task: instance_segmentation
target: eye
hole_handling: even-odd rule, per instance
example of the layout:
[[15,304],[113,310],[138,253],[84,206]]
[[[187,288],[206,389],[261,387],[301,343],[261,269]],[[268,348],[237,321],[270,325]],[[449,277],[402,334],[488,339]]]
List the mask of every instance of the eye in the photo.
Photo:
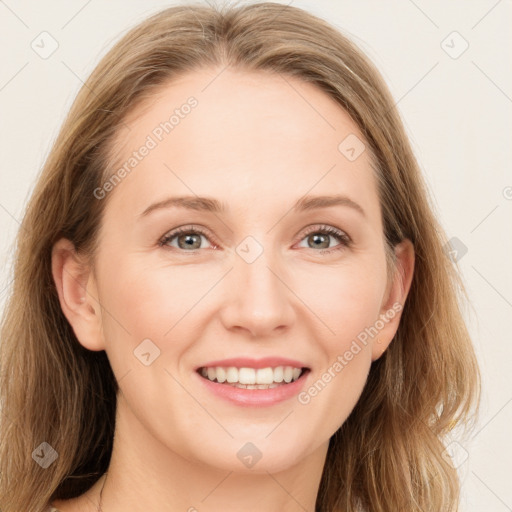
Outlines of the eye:
[[[191,252],[205,247],[201,247],[201,237],[209,239],[207,234],[204,230],[197,226],[184,226],[171,231],[162,237],[158,243],[161,246],[170,246],[178,249],[182,249],[186,252]],[[178,245],[170,244],[175,238]],[[214,247],[216,247],[214,243]]]
[[[318,226],[311,226],[306,232],[301,241],[305,239],[312,243],[308,248],[317,248],[321,254],[326,254],[334,251],[343,249],[350,246],[352,242],[349,236],[341,230],[330,226],[322,225]],[[191,225],[174,229],[163,236],[157,244],[161,247],[168,246],[177,249],[181,249],[185,252],[193,252],[206,247],[201,247],[202,238],[210,240],[209,234],[198,226]],[[335,238],[340,242],[337,246],[329,247],[330,243],[330,238]],[[212,243],[214,249],[218,248],[218,244]],[[173,243],[176,239],[177,245]]]
[[[321,254],[325,254],[344,249],[350,246],[352,242],[349,236],[342,231],[330,226],[323,225],[319,226],[313,226],[307,230],[303,240],[305,239],[313,244],[308,247],[310,248],[319,248]],[[331,237],[336,238],[340,243],[332,248],[329,246]]]

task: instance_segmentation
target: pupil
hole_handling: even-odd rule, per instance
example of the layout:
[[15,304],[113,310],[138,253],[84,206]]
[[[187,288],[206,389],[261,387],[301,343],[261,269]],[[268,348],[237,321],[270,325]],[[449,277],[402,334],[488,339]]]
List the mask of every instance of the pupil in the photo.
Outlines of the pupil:
[[[198,239],[198,235],[192,235],[188,234],[183,236],[185,239],[184,245],[187,247],[191,247],[194,243],[194,238]],[[179,246],[183,248],[183,246],[180,242]],[[200,238],[199,240],[199,246],[200,244]],[[197,248],[199,247],[195,247],[193,248]]]
[[[314,238],[315,242],[319,240],[319,239],[324,238],[324,246],[321,248],[328,247],[329,243],[328,237],[326,235],[322,235],[316,234],[314,235],[313,236],[313,240]],[[318,248],[322,243],[322,241],[320,240],[320,244],[315,244]],[[328,245],[325,245],[325,241],[326,243]]]

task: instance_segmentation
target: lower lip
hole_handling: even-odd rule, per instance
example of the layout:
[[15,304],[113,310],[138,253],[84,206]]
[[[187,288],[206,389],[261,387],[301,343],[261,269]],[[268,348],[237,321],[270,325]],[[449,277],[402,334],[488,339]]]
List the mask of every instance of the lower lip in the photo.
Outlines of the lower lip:
[[232,386],[211,381],[206,378],[201,376],[198,372],[194,372],[203,384],[209,391],[223,399],[239,406],[254,407],[259,407],[270,406],[287,400],[298,394],[304,386],[307,376],[311,372],[307,369],[296,381],[273,388],[265,389],[251,389],[237,388]]

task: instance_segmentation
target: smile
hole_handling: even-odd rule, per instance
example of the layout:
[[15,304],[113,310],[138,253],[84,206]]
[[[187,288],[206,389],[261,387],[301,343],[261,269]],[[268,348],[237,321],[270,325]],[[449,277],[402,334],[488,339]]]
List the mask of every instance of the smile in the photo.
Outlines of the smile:
[[203,377],[213,382],[221,383],[244,389],[269,389],[284,385],[298,380],[303,372],[307,371],[307,368],[298,368],[290,366],[283,366],[259,368],[242,367],[238,368],[233,366],[227,367],[216,366],[218,367],[203,367],[198,370]]
[[268,407],[291,399],[300,393],[306,384],[307,377],[312,370],[305,367],[300,368],[292,366],[282,366],[258,368],[245,367],[221,366],[199,367],[194,373],[197,377],[199,383],[208,394],[232,405],[247,407]]

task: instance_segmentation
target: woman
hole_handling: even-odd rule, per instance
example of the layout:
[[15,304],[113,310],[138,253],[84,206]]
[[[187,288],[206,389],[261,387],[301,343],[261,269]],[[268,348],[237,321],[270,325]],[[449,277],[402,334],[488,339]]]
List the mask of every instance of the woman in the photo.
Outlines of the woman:
[[445,454],[444,438],[456,425],[468,425],[477,411],[480,379],[473,348],[457,302],[464,285],[442,249],[447,239],[433,212],[423,180],[390,93],[372,63],[331,25],[297,8],[270,3],[222,9],[198,6],[168,8],[136,26],[103,58],[79,94],[60,132],[30,201],[19,233],[14,285],[1,329],[1,512],[156,510],[456,511],[460,484]]

